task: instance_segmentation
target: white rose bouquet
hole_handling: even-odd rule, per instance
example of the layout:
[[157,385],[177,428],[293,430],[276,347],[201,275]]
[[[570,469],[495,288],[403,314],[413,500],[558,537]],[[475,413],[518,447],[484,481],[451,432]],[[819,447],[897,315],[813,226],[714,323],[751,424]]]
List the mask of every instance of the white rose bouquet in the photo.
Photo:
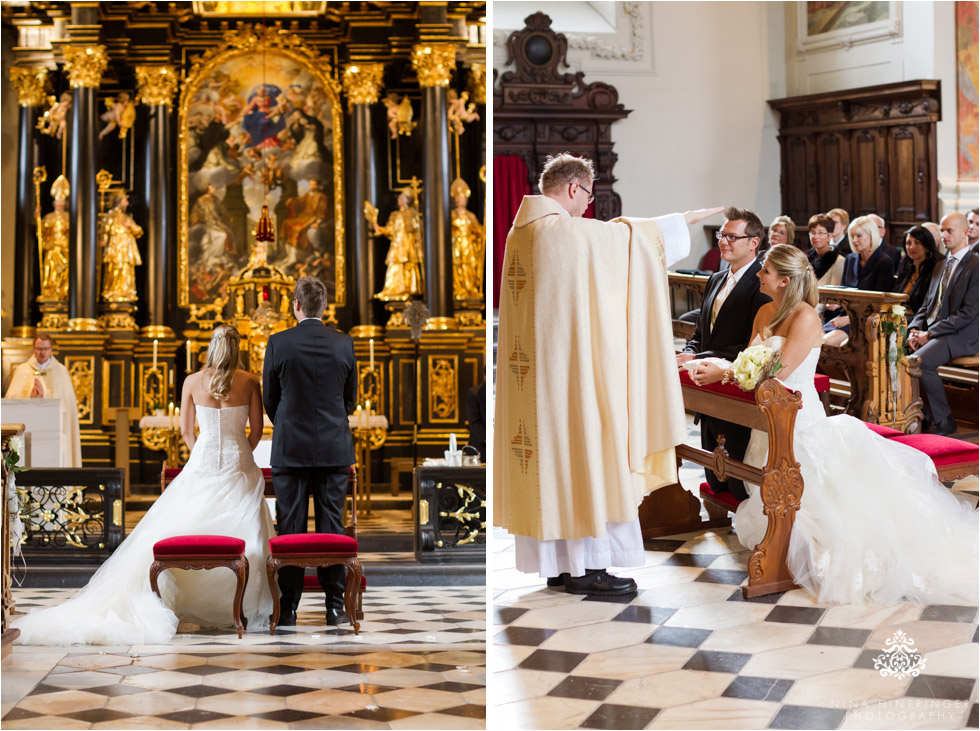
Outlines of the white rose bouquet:
[[744,391],[754,391],[761,381],[771,376],[782,368],[778,352],[768,346],[760,344],[748,347],[739,353],[732,366],[725,374],[723,382],[734,382]]

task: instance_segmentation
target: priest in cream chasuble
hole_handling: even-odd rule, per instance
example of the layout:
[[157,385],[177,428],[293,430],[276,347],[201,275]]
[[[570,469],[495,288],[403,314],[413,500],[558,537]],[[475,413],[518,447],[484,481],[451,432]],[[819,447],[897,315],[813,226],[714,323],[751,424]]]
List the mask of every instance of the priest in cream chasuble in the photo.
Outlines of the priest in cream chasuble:
[[81,452],[79,423],[76,397],[69,372],[52,354],[53,344],[50,338],[39,336],[34,340],[34,355],[15,369],[6,393],[4,397],[17,399],[40,398],[60,399],[67,418],[68,436],[71,446],[72,462],[71,467],[83,467]]
[[675,214],[656,219],[623,218],[608,222],[581,218],[593,196],[591,162],[564,154],[548,162],[542,175],[543,196],[525,196],[507,240],[500,302],[494,434],[494,523],[517,536],[517,569],[554,578],[567,573],[574,577],[612,566],[643,565],[644,557],[637,508],[646,493],[677,481],[674,447],[686,440],[687,427],[674,353],[666,267],[688,255],[690,242],[685,215]]

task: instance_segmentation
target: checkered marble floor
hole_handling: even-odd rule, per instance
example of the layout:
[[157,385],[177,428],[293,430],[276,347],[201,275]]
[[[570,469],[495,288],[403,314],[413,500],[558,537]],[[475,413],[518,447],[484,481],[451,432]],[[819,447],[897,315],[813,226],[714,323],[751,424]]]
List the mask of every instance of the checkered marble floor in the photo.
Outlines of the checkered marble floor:
[[[978,726],[978,606],[923,606],[905,603],[890,607],[820,606],[801,589],[745,601],[738,586],[747,582],[746,562],[748,555],[729,528],[647,541],[646,566],[614,572],[635,578],[639,594],[602,600],[545,588],[541,579],[514,569],[514,538],[497,528],[492,545],[494,596],[491,658],[492,722],[501,728],[627,729],[664,728],[949,729]],[[918,677],[882,677],[873,665],[898,630],[903,630],[926,660]],[[694,492],[703,477],[702,469],[686,463],[681,470],[681,483]],[[977,480],[962,480],[954,489],[976,502]],[[692,425],[691,444],[700,437]]]
[[[274,637],[265,632],[248,632],[241,641],[232,631],[181,631],[166,645],[61,648],[16,646],[2,666],[2,728],[136,728],[446,728],[485,728],[485,589],[481,587],[377,587],[365,593],[361,635],[355,636],[348,625],[338,628],[324,625],[321,595],[304,594],[295,628],[280,628]],[[14,590],[18,612],[64,601],[74,590]]]

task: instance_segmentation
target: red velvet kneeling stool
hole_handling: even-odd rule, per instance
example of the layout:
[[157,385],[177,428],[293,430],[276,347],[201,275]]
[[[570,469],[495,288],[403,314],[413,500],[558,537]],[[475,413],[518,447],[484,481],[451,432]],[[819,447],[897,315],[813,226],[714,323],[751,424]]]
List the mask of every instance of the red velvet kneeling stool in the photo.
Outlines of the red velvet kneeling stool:
[[355,634],[359,634],[358,596],[362,588],[362,568],[357,556],[359,546],[355,537],[342,534],[312,533],[299,533],[277,536],[269,540],[270,554],[267,560],[267,576],[274,603],[273,614],[270,620],[270,634],[274,634],[280,617],[280,594],[276,579],[277,571],[284,566],[309,567],[319,568],[334,565],[345,565],[347,569],[347,578],[344,597],[345,611],[352,625]]
[[978,473],[978,456],[980,449],[977,445],[947,436],[932,434],[913,434],[892,437],[891,441],[903,443],[924,453],[932,459],[937,470],[940,479],[945,481],[954,480]]
[[232,570],[237,576],[236,590],[233,602],[233,620],[240,640],[243,636],[244,631],[247,626],[247,619],[243,616],[242,603],[245,589],[247,585],[249,569],[248,562],[244,555],[246,544],[244,540],[232,537],[216,535],[188,535],[168,538],[157,542],[153,547],[154,560],[150,570],[150,582],[152,590],[159,596],[158,579],[159,573],[169,568],[190,569],[206,569],[226,567]]

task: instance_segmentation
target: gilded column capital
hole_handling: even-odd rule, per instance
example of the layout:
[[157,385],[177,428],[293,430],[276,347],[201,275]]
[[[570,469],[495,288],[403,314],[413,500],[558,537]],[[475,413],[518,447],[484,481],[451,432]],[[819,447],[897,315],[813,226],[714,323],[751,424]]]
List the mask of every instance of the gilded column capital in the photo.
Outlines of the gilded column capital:
[[345,69],[342,81],[342,88],[348,99],[349,109],[358,104],[373,104],[378,102],[382,85],[382,80],[384,69],[383,64],[377,63],[367,64],[348,64]]
[[47,69],[43,68],[17,67],[10,67],[10,79],[12,86],[17,90],[19,107],[34,107],[44,105],[47,101],[46,87],[47,83]]
[[469,68],[468,86],[473,100],[476,104],[486,105],[486,64],[472,64]]
[[456,47],[451,44],[440,44],[424,45],[420,44],[413,47],[411,57],[413,66],[417,74],[421,87],[449,86],[452,72],[455,66]]
[[65,45],[62,50],[65,65],[65,69],[69,76],[71,88],[98,88],[108,63],[107,47],[100,45],[89,46]]
[[173,99],[179,81],[177,70],[171,66],[136,66],[135,71],[137,79],[137,98],[138,102],[146,105],[172,107]]

